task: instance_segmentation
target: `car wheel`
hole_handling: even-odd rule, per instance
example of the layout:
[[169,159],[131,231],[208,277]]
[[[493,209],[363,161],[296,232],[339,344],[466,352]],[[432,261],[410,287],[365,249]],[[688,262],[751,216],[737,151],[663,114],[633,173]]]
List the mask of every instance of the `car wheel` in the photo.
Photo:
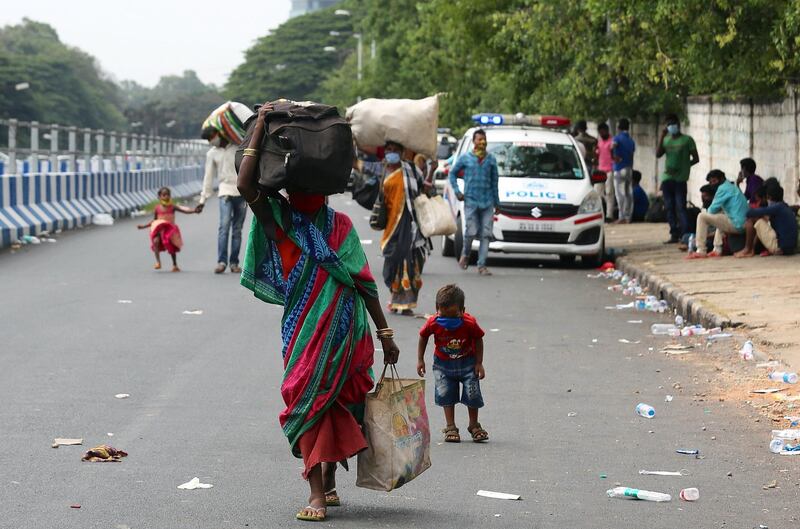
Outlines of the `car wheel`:
[[443,235],[443,241],[442,246],[441,255],[445,257],[456,257],[455,246],[455,242],[448,237]]
[[605,256],[605,243],[604,238],[597,254],[592,255],[582,256],[581,259],[583,266],[587,268],[596,268],[602,265],[603,260]]
[[559,259],[561,264],[563,265],[570,266],[574,264],[576,260],[576,256],[574,255],[559,255]]

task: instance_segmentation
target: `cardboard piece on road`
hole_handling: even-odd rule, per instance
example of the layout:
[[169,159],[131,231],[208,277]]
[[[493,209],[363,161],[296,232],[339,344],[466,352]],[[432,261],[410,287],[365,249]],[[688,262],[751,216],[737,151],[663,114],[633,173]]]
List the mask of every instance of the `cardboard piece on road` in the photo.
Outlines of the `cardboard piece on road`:
[[193,479],[186,483],[182,484],[176,488],[186,490],[205,489],[213,488],[213,484],[209,484],[201,483],[198,477],[194,477]]
[[81,438],[55,438],[52,447],[57,448],[60,446],[67,446],[82,445],[83,439]]
[[478,496],[486,497],[495,499],[510,500],[521,500],[521,496],[513,494],[483,490],[479,490],[477,493]]

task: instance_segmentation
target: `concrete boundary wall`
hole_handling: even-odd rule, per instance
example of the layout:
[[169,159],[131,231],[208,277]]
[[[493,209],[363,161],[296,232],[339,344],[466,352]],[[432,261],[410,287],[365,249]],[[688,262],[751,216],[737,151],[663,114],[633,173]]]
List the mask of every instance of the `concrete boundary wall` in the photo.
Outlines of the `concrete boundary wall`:
[[201,192],[204,165],[188,165],[190,166],[95,173],[34,173],[19,175],[0,175],[0,247],[8,246],[25,235],[36,235],[42,232],[71,229],[91,223],[93,215],[99,213],[108,213],[117,218],[124,216],[157,199],[157,190],[163,186],[170,187],[174,197],[188,196]]
[[[700,204],[699,188],[705,183],[705,175],[712,169],[721,169],[730,180],[735,180],[739,170],[739,160],[746,157],[752,157],[757,163],[757,173],[764,178],[777,177],[785,191],[785,200],[792,205],[800,202],[798,195],[798,178],[800,174],[800,111],[797,93],[792,89],[784,100],[770,103],[759,103],[748,100],[719,102],[710,97],[692,97],[687,100],[686,109],[687,118],[683,124],[683,132],[693,137],[701,160],[692,170],[689,185],[689,199],[696,205]],[[634,167],[643,173],[642,186],[653,195],[658,189],[658,178],[663,170],[664,158],[656,159],[655,152],[659,130],[665,126],[654,118],[650,121],[637,120],[632,124],[631,133],[637,144]]]

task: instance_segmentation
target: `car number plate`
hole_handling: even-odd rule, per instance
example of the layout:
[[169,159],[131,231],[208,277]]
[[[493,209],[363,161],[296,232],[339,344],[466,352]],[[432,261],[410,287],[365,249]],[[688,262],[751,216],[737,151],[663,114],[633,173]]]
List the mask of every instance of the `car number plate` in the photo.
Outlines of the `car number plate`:
[[554,231],[554,223],[538,222],[524,222],[519,225],[519,231],[551,232]]

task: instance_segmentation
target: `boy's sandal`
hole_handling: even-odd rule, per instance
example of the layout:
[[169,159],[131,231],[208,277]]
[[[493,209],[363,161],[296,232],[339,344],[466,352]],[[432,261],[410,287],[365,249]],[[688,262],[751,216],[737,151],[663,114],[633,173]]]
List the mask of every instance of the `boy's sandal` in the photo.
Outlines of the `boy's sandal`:
[[452,425],[453,426],[448,426],[441,431],[445,434],[444,440],[445,442],[456,443],[460,443],[461,439],[460,437],[459,430],[456,426]]
[[485,266],[483,267],[479,267],[478,272],[479,270],[479,275],[485,276],[489,276],[493,275],[491,271],[486,267]]
[[[298,520],[305,521],[320,522],[325,520],[326,516],[326,507],[314,508],[313,506],[309,505],[296,514],[296,519]],[[310,510],[313,514],[307,514]]]
[[480,423],[476,423],[476,425],[472,427],[468,427],[468,431],[471,435],[473,442],[483,442],[488,440],[489,436],[487,432],[481,427]]
[[325,492],[325,496],[326,506],[331,507],[336,507],[341,506],[341,501],[336,491],[336,489],[332,489],[332,490]]

